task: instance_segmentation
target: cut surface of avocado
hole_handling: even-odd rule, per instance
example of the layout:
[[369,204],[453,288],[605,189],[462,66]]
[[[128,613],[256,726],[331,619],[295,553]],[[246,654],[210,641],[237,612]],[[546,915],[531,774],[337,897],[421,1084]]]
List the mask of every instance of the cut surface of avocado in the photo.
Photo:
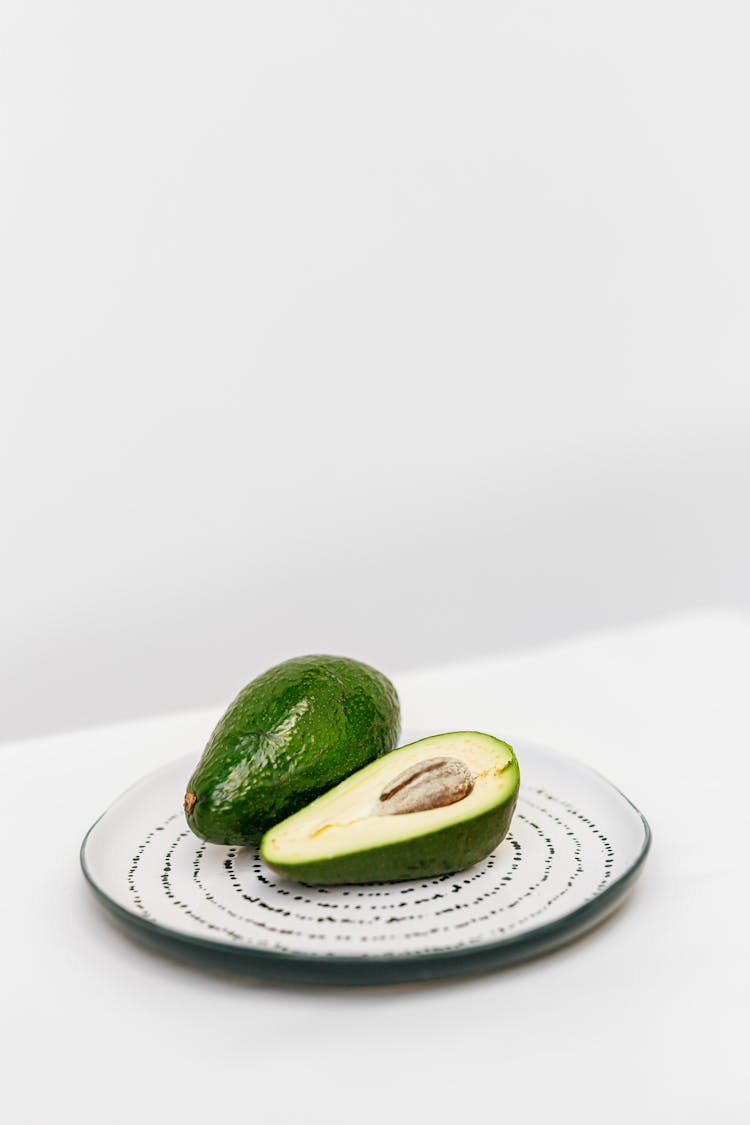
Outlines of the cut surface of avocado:
[[505,838],[515,808],[520,780],[518,763],[510,745],[488,734],[463,731],[433,736],[399,748],[363,768],[264,834],[260,856],[274,871],[297,880],[325,885],[414,879],[461,870],[486,857]]

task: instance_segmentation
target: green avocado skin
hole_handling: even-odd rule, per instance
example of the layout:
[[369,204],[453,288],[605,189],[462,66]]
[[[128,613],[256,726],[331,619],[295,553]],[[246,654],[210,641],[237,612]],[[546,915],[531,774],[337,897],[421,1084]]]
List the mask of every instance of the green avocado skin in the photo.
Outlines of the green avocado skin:
[[518,784],[504,803],[491,807],[472,819],[442,827],[431,833],[352,853],[312,862],[280,865],[269,861],[261,849],[262,858],[276,873],[303,883],[322,886],[411,880],[453,873],[467,868],[487,857],[507,835],[518,799]]
[[370,666],[348,658],[325,655],[306,655],[289,660],[266,671],[242,690],[217,725],[186,788],[196,798],[186,817],[191,830],[200,838],[217,844],[252,845],[259,843],[265,830],[293,813],[361,767],[391,750],[397,744],[400,731],[400,706],[395,688],[387,678]]

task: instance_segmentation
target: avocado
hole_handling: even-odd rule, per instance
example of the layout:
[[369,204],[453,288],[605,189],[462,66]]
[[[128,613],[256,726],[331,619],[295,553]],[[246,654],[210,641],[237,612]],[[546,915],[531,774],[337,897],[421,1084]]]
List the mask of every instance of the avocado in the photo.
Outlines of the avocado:
[[325,655],[308,655],[291,659],[269,669],[243,688],[217,725],[187,786],[184,804],[188,825],[197,836],[214,843],[237,845],[257,844],[267,828],[293,813],[367,763],[391,750],[397,744],[400,727],[400,708],[397,693],[390,681],[373,667],[348,658]]
[[456,872],[484,859],[505,838],[516,805],[520,779],[518,763],[511,745],[485,733],[462,731],[426,738],[394,750],[368,765],[266,833],[261,843],[261,857],[273,871],[298,881],[321,885],[406,880]]

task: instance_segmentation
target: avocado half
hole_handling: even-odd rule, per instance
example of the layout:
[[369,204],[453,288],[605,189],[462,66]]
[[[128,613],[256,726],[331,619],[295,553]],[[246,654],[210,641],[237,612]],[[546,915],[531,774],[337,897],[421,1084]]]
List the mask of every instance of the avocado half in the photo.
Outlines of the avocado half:
[[520,772],[512,746],[488,734],[463,731],[433,736],[391,751],[346,779],[296,813],[267,831],[261,843],[261,858],[278,874],[306,883],[327,885],[406,880],[457,872],[483,859],[501,843],[509,828],[518,797]]

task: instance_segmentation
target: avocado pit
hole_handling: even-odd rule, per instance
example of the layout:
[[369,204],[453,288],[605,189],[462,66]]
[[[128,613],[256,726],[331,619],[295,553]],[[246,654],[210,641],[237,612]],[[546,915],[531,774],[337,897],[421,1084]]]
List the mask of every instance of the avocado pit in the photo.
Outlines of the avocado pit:
[[454,804],[468,796],[474,788],[474,776],[465,764],[456,758],[448,757],[435,757],[421,761],[403,771],[387,785],[380,795],[378,813],[382,815],[400,815],[438,808]]

